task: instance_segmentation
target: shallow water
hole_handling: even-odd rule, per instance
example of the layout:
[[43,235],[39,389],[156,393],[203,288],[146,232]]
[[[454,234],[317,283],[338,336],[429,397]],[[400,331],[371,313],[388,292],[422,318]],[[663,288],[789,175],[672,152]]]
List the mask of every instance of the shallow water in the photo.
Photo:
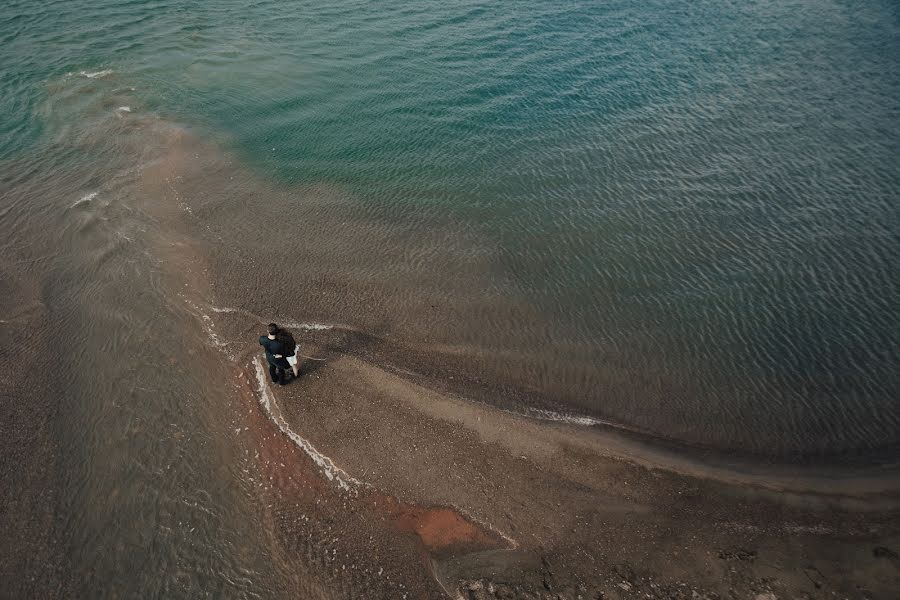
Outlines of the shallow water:
[[[900,430],[900,226],[896,206],[900,185],[900,49],[897,8],[892,2],[693,2],[451,3],[161,2],[8,2],[0,18],[0,218],[2,231],[2,323],[14,340],[32,330],[35,353],[57,353],[55,382],[35,391],[52,413],[71,522],[66,533],[88,568],[80,593],[111,577],[162,595],[210,589],[203,578],[227,572],[228,593],[252,595],[250,581],[278,567],[255,557],[268,542],[254,527],[254,499],[240,489],[242,445],[230,433],[235,414],[216,370],[243,341],[208,337],[220,307],[267,319],[335,324],[411,347],[504,392],[496,401],[591,417],[652,437],[772,460],[867,464],[896,461]],[[132,547],[124,563],[103,558]],[[3,368],[19,369],[11,349]],[[154,543],[183,550],[153,553]],[[180,562],[193,566],[180,580]]]
[[[6,181],[23,170],[48,171],[71,165],[96,169],[95,184],[72,190],[73,197],[91,193],[112,174],[99,148],[87,154],[54,150],[86,118],[154,115],[189,126],[232,149],[253,177],[280,187],[277,197],[249,189],[239,209],[250,215],[277,201],[283,211],[309,211],[290,190],[319,186],[348,203],[331,233],[347,249],[294,247],[306,270],[351,277],[353,286],[378,287],[388,298],[428,297],[447,324],[444,331],[417,326],[400,333],[523,361],[530,388],[565,407],[675,439],[786,456],[872,452],[898,440],[898,219],[898,32],[892,3],[704,3],[683,7],[671,4],[577,3],[560,6],[407,5],[239,3],[111,3],[13,4],[0,27],[3,43],[4,164]],[[329,317],[373,330],[395,319],[388,306],[364,316],[329,310]],[[463,290],[479,287],[481,309],[461,310]],[[310,236],[301,226],[278,235]],[[342,231],[348,215],[361,227]],[[370,250],[383,264],[364,263]]]

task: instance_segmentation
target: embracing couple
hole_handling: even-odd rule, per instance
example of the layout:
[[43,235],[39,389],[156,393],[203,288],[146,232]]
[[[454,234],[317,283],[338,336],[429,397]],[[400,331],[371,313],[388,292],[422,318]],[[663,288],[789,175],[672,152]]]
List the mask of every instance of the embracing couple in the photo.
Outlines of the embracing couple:
[[274,323],[270,323],[267,327],[267,335],[260,336],[259,343],[264,347],[272,381],[284,386],[287,382],[287,371],[292,369],[294,378],[299,377],[299,363],[297,351],[297,345],[293,337],[288,331],[281,329]]

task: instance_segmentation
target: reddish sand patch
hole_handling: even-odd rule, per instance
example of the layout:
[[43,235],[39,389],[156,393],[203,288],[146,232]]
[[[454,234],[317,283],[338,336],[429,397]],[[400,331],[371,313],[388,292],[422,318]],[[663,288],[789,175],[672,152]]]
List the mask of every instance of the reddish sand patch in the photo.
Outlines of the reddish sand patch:
[[402,530],[415,532],[429,551],[433,553],[439,553],[452,549],[461,550],[472,546],[485,547],[497,547],[501,545],[498,536],[478,527],[451,508],[425,508],[412,505],[398,505],[393,515],[395,524]]
[[264,478],[280,490],[287,492],[292,496],[311,497],[325,492],[326,483],[311,461],[268,417],[260,406],[247,371],[236,366],[234,376],[245,411],[244,418],[245,429],[244,434],[249,436],[250,446],[256,450],[256,462]]

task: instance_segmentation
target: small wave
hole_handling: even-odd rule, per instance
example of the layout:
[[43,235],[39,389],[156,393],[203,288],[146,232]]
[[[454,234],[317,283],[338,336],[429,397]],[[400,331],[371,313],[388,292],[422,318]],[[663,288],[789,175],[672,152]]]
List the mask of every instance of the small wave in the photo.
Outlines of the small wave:
[[517,416],[552,422],[556,422],[585,427],[589,427],[602,426],[614,429],[636,433],[641,433],[639,429],[628,426],[624,424],[612,421],[579,415],[564,414],[548,410],[532,408],[526,408],[521,411],[503,409],[503,412]]
[[223,340],[221,336],[217,333],[213,320],[209,315],[205,314],[201,308],[195,303],[181,294],[179,295],[185,303],[200,320],[205,331],[209,339],[213,346],[221,351],[232,361],[237,359],[228,349],[230,342]]
[[313,322],[309,323],[288,322],[284,322],[283,327],[312,331],[329,330],[334,328],[334,325]]
[[219,336],[214,327],[211,317],[205,314],[201,314],[201,318],[203,323],[204,328],[213,346],[223,351],[227,355],[229,359],[234,360],[235,358],[227,349],[229,342],[225,341]]
[[219,307],[211,306],[209,307],[213,312],[220,313],[229,313],[240,312],[239,309],[232,308],[226,307]]
[[568,415],[547,410],[535,409],[528,409],[525,414],[532,417],[547,421],[560,422],[582,426],[591,426],[602,425],[618,427],[615,423],[589,417],[572,415]]
[[71,203],[70,208],[74,208],[82,204],[88,203],[98,196],[98,192],[92,192],[83,196],[72,204]]
[[331,459],[317,451],[310,442],[300,436],[292,430],[286,420],[282,415],[273,395],[267,384],[265,371],[261,360],[257,357],[254,361],[259,394],[259,400],[268,415],[281,431],[291,439],[298,447],[304,451],[323,472],[328,479],[335,482],[343,489],[348,491],[353,487],[369,485],[352,477],[335,465]]
[[[274,322],[279,323],[284,327],[309,331],[318,331],[334,329],[340,325],[312,322],[281,321],[275,318]],[[262,322],[273,322],[271,318],[265,318],[252,312],[241,309],[228,307],[218,307],[210,305],[209,309],[216,313],[241,313],[256,319]]]
[[80,71],[79,74],[84,77],[92,79],[102,78],[107,76],[113,73],[113,70],[109,69],[93,72]]
[[116,110],[120,112],[131,112],[131,108],[128,106],[121,106],[116,109]]

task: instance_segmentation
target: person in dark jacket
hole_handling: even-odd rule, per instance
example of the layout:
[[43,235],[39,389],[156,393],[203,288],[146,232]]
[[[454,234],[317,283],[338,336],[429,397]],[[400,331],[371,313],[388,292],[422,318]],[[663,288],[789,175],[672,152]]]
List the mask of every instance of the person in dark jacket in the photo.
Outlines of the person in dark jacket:
[[291,368],[286,358],[286,349],[284,343],[278,339],[279,328],[276,324],[270,323],[267,327],[267,335],[260,336],[259,342],[265,350],[267,361],[269,365],[269,371],[272,381],[284,386],[287,382],[286,377],[286,371]]

